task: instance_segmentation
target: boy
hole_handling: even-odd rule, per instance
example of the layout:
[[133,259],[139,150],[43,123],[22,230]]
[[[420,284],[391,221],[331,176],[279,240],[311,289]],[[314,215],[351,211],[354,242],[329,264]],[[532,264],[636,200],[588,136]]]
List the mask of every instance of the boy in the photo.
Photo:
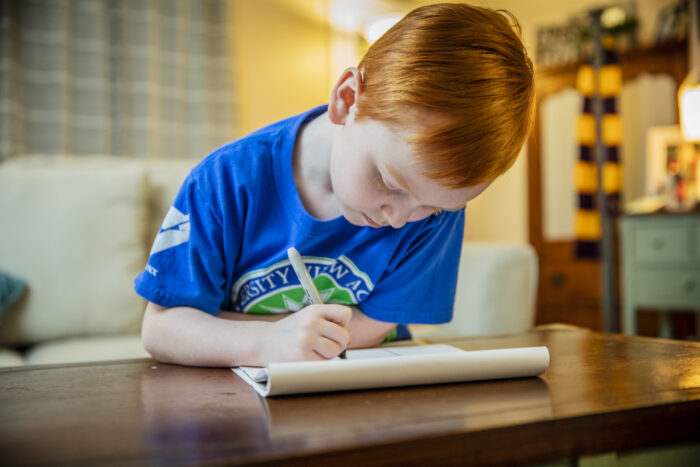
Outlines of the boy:
[[[403,337],[408,323],[444,323],[451,319],[464,222],[464,206],[511,166],[531,129],[533,103],[533,69],[523,45],[502,13],[460,4],[438,4],[415,9],[374,44],[357,67],[346,70],[335,85],[328,104],[267,127],[215,151],[192,170],[165,219],[152,248],[148,265],[135,281],[137,292],[148,300],[141,336],[146,349],[160,361],[199,366],[265,365],[269,362],[333,358],[347,347],[378,346],[386,337]],[[291,245],[299,250],[326,304],[308,306],[285,253]]]

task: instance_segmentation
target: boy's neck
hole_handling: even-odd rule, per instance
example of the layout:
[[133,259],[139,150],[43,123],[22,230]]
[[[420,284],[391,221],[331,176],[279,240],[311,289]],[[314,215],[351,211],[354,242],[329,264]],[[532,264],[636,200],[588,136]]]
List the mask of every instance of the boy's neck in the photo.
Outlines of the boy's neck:
[[340,213],[332,188],[330,176],[330,158],[334,126],[330,121],[326,112],[302,126],[299,131],[293,153],[292,166],[294,182],[301,201],[308,214],[320,220],[328,220],[337,217]]

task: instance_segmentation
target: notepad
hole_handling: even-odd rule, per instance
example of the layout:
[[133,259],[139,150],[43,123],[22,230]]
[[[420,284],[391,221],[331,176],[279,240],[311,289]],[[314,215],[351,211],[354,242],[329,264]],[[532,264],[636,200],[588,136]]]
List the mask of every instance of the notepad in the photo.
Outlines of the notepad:
[[527,377],[534,377],[542,374],[549,367],[549,350],[545,346],[487,350],[466,351],[450,345],[424,345],[420,346],[386,347],[368,349],[348,350],[346,360],[337,359],[322,361],[312,361],[273,363],[264,368],[252,367],[233,367],[233,371],[264,397],[278,395],[308,393],[446,383]]

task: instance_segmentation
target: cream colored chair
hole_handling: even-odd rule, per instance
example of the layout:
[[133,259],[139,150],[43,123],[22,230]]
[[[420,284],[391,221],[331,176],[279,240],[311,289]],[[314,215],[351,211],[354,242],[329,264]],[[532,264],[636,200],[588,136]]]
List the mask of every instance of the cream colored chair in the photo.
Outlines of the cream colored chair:
[[453,320],[449,323],[437,326],[411,326],[413,336],[419,338],[445,338],[461,336],[509,334],[522,332],[532,329],[535,324],[535,305],[538,275],[538,262],[533,248],[529,245],[504,244],[500,243],[467,243],[463,245],[460,261],[457,290],[455,300]]

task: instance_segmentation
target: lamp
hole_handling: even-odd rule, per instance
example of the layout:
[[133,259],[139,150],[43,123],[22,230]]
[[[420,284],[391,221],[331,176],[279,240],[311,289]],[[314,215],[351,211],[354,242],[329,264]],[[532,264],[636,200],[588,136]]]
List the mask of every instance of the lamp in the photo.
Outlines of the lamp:
[[684,138],[689,141],[700,141],[700,84],[698,80],[700,69],[697,68],[692,70],[680,86],[678,93],[678,97],[680,124]]

